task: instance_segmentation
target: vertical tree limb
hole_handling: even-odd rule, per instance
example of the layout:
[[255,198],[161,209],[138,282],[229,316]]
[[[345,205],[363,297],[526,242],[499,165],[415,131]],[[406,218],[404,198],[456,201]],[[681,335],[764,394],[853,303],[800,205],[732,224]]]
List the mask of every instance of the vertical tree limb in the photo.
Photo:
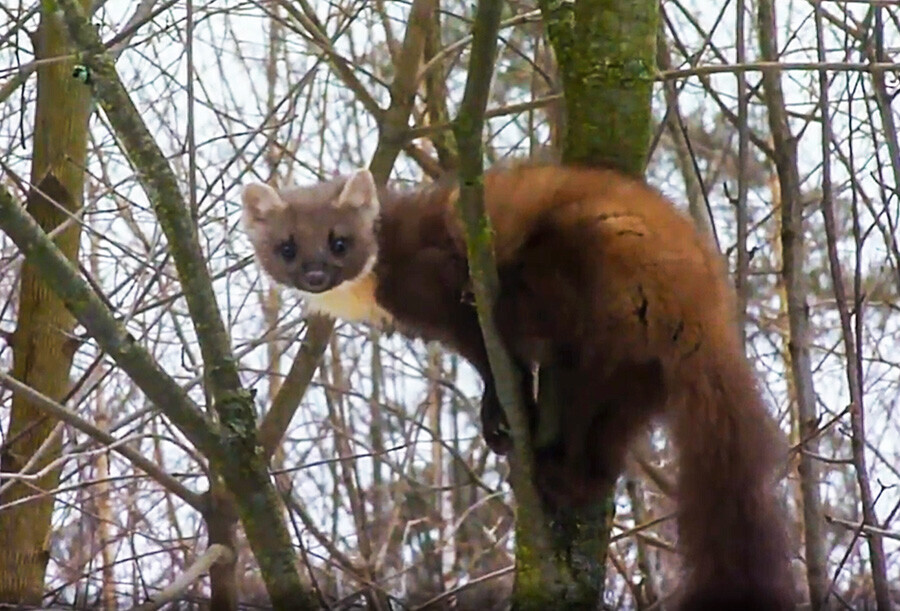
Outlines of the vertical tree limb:
[[569,162],[612,166],[630,174],[643,175],[651,130],[651,98],[654,75],[659,2],[647,0],[579,0],[573,3],[566,0],[539,0],[549,39],[555,51],[564,86],[566,115],[563,160]]
[[[788,349],[791,375],[796,395],[799,435],[802,445],[799,452],[798,467],[803,505],[803,521],[808,583],[811,598],[823,595],[823,579],[827,578],[825,561],[822,507],[819,489],[819,467],[814,456],[818,454],[818,418],[810,355],[809,316],[807,305],[807,287],[804,279],[803,210],[797,161],[797,141],[790,131],[779,73],[775,71],[763,71],[762,80],[771,134],[780,195],[781,215],[782,276],[786,292],[789,327]],[[764,60],[777,62],[776,23],[772,0],[758,0],[758,32],[761,55]],[[814,601],[815,608],[822,602]]]
[[370,169],[377,182],[386,182],[397,156],[403,147],[416,92],[418,68],[422,60],[426,39],[431,28],[431,21],[438,4],[436,0],[414,0],[410,11],[407,27],[396,68],[396,75],[390,87],[391,103],[379,122],[379,140],[370,164]]
[[516,532],[516,576],[513,600],[513,609],[580,608],[593,608],[598,602],[603,589],[602,571],[595,570],[597,565],[602,566],[601,554],[578,553],[596,551],[593,523],[579,523],[587,537],[573,546],[572,539],[551,531],[551,523],[533,481],[533,453],[527,415],[520,394],[519,373],[502,344],[493,319],[494,305],[500,287],[493,250],[491,223],[484,206],[482,136],[485,112],[496,55],[496,42],[502,8],[500,0],[480,0],[473,23],[473,40],[464,95],[453,127],[458,149],[468,153],[459,157],[460,190],[457,209],[465,228],[469,269],[475,295],[479,319],[499,399],[510,425],[515,447],[509,458],[511,483],[517,499]]
[[[822,118],[822,211],[825,225],[827,249],[833,289],[841,325],[841,332],[846,354],[845,365],[851,403],[850,415],[852,436],[851,443],[857,481],[860,491],[864,524],[875,527],[880,526],[875,513],[865,454],[864,399],[861,370],[862,364],[855,340],[840,261],[837,250],[837,237],[831,181],[831,148],[833,137],[828,91],[829,77],[826,70],[820,69],[819,74],[820,111]],[[881,611],[891,609],[892,605],[882,538],[873,532],[867,538],[877,608]],[[817,55],[820,62],[825,62],[825,47],[822,23],[822,7],[817,3],[814,9],[817,38]],[[862,302],[857,301],[853,308],[858,321],[863,315]],[[821,601],[824,606],[824,592],[818,591],[814,600],[814,609]]]
[[[72,78],[73,60],[43,63],[37,70],[37,93],[31,174],[27,210],[46,232],[57,229],[68,220],[68,216],[82,207],[85,178],[88,120],[91,110],[90,96],[84,85]],[[75,349],[69,336],[76,322],[35,266],[27,261],[22,270],[19,292],[19,314],[12,342],[14,377],[55,401],[62,399],[70,387],[70,371]],[[50,557],[49,540],[54,497],[46,494],[43,498],[0,511],[0,603],[40,604],[43,592],[45,570]],[[62,452],[61,438],[51,434],[58,421],[49,417],[25,395],[15,394],[12,400],[7,438],[0,461],[0,472],[17,473],[47,440],[51,443],[35,470],[56,460]],[[35,56],[38,60],[69,55],[71,50],[65,28],[54,9],[44,3],[41,8],[40,23],[35,38]],[[54,238],[59,250],[70,262],[78,259],[81,227],[80,223],[70,223]],[[4,505],[32,494],[33,490],[20,483],[12,483],[0,498]],[[30,484],[44,490],[54,490],[59,480],[59,469],[51,469],[45,476]],[[79,0],[83,8],[87,9],[91,2]]]
[[[432,68],[424,71],[426,114],[430,126],[441,125],[449,122],[449,111],[447,105],[448,96],[444,61],[441,52],[441,18],[439,11],[435,11],[426,37],[423,60],[427,67],[430,63]],[[458,152],[451,131],[438,130],[431,137],[442,171],[454,170],[458,165]]]

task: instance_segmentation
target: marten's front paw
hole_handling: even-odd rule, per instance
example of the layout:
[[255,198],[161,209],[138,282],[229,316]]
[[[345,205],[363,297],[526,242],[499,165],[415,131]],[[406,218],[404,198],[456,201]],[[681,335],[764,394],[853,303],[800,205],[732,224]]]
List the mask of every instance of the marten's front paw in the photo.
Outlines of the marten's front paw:
[[513,447],[513,443],[511,435],[507,431],[495,430],[489,432],[486,430],[483,435],[487,446],[495,453],[499,455],[506,455],[510,453]]
[[498,399],[492,388],[487,388],[482,398],[481,413],[482,433],[486,443],[493,452],[499,455],[506,455],[511,451],[513,443],[506,418]]
[[470,280],[462,289],[460,296],[460,303],[470,306],[475,307],[476,305],[476,299],[473,286]]

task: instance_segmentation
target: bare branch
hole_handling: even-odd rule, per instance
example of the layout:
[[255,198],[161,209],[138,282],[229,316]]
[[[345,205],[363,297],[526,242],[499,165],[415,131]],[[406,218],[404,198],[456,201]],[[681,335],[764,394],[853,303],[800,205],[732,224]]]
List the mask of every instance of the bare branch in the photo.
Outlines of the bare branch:
[[326,317],[318,316],[310,318],[306,334],[301,344],[290,370],[281,385],[259,427],[259,440],[269,460],[279,445],[302,398],[306,392],[325,350],[334,327],[334,320]]
[[226,546],[219,544],[211,544],[208,549],[169,586],[153,598],[150,602],[134,607],[134,611],[154,611],[173,601],[184,594],[187,589],[201,578],[215,564],[219,562],[233,562],[234,552]]
[[36,406],[47,413],[85,433],[101,443],[107,445],[127,459],[150,476],[166,489],[173,493],[197,510],[202,510],[204,504],[200,497],[139,452],[119,443],[114,436],[90,423],[73,412],[4,372],[0,371],[0,380],[7,384],[14,392],[19,393],[26,397]]
[[[790,131],[779,73],[774,71],[763,72],[763,86],[774,149],[780,196],[781,222],[782,275],[786,294],[789,323],[789,366],[796,398],[800,438],[806,440],[803,449],[812,453],[818,452],[818,439],[814,434],[818,419],[810,353],[809,311],[807,304],[807,287],[804,276],[805,248],[803,237],[803,214],[797,156],[797,141]],[[824,603],[823,581],[825,574],[824,535],[822,531],[822,508],[818,464],[808,455],[801,453],[799,461],[800,482],[802,493],[808,585],[814,608]],[[773,0],[758,0],[758,33],[762,57],[772,62],[777,59],[774,5]]]
[[881,74],[900,71],[900,63],[888,62],[857,63],[851,62],[782,62],[773,60],[767,61],[705,65],[684,69],[676,69],[664,71],[657,74],[656,79],[661,80],[680,79],[685,77],[718,74],[738,74],[748,72],[760,72],[766,74],[793,71],[827,70],[833,72],[867,72],[875,74]]

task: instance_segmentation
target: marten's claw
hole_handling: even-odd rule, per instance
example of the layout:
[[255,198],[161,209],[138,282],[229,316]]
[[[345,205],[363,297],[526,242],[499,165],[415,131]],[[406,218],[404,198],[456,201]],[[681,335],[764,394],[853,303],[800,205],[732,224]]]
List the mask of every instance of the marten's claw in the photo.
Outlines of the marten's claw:
[[506,455],[511,451],[513,443],[505,416],[492,386],[485,389],[482,399],[480,418],[481,416],[482,433],[486,443],[493,452],[499,455]]
[[513,444],[512,438],[508,432],[500,429],[491,431],[485,430],[483,434],[487,446],[495,453],[499,455],[506,455],[512,450]]

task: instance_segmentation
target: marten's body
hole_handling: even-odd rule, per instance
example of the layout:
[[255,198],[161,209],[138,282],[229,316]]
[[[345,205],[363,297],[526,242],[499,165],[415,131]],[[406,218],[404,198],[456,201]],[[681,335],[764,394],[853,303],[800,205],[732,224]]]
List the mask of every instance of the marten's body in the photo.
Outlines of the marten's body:
[[[548,166],[523,166],[485,175],[485,203],[493,225],[501,289],[495,316],[505,344],[526,373],[531,362],[553,366],[565,392],[559,442],[553,448],[539,448],[536,457],[541,489],[556,503],[581,503],[609,490],[622,468],[628,443],[652,417],[665,415],[679,450],[679,537],[687,571],[681,609],[791,609],[792,592],[783,519],[775,497],[774,469],[780,454],[780,435],[763,405],[737,336],[732,293],[720,256],[674,206],[642,182],[609,170]],[[276,280],[312,293],[311,306],[339,317],[377,322],[390,318],[408,335],[442,341],[468,359],[486,380],[483,419],[488,444],[500,451],[508,449],[477,317],[470,297],[464,241],[452,202],[457,193],[451,183],[408,193],[376,192],[367,171],[312,187],[277,192],[261,185],[249,186],[244,194],[245,222],[262,266]]]

